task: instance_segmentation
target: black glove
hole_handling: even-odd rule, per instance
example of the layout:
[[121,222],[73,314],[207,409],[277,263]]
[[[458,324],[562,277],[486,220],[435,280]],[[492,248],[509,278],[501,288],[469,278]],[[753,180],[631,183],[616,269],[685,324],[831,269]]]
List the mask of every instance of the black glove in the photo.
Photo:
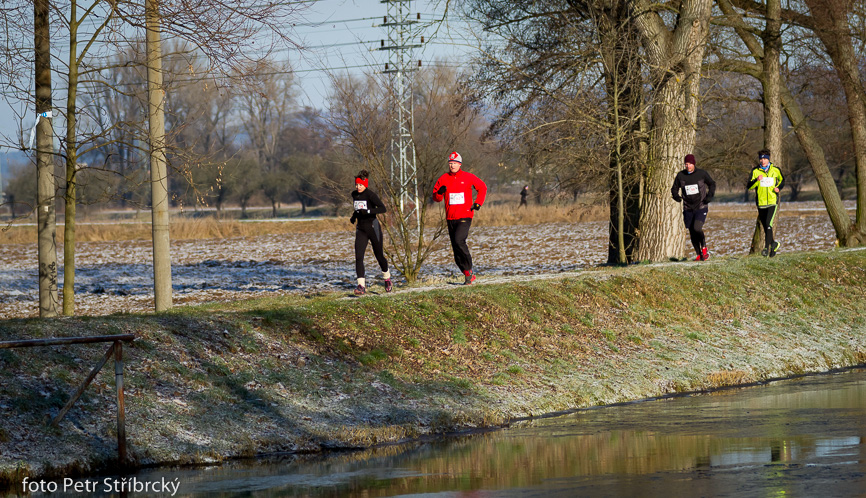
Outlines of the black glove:
[[480,210],[481,205],[477,203],[474,203],[471,208],[470,210],[474,210],[475,211]]
[[708,204],[709,203],[713,200],[713,197],[708,197],[704,199],[704,203]]
[[443,184],[443,186],[439,186],[441,187],[435,192],[439,195],[444,195],[446,192],[446,188]]
[[678,203],[682,201],[682,199],[679,195],[676,195],[672,196],[673,200],[677,202]]
[[350,219],[350,222],[353,224],[355,224],[356,220],[356,213],[353,213],[353,214]]

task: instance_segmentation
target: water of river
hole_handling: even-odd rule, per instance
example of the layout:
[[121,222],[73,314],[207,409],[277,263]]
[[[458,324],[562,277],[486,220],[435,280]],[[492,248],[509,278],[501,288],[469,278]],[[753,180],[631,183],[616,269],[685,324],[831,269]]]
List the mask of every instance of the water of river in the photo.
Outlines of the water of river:
[[289,457],[237,462],[203,469],[155,469],[129,476],[142,483],[164,480],[180,483],[179,496],[434,496],[438,497],[591,496],[866,496],[866,369],[775,382],[767,385],[587,410],[563,416],[522,422],[508,429],[439,441],[314,457]]

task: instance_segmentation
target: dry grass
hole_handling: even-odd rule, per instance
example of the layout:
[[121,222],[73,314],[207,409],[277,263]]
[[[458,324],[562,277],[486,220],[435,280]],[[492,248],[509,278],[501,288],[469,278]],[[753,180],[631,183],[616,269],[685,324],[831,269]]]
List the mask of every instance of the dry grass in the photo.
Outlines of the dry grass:
[[[176,240],[207,239],[256,236],[271,234],[322,232],[346,230],[352,226],[345,220],[329,218],[305,220],[248,222],[232,220],[220,220],[215,218],[181,219],[171,221],[171,239]],[[147,240],[151,238],[151,225],[147,223],[108,223],[104,224],[81,224],[76,227],[76,242]],[[35,243],[37,235],[35,225],[6,227],[0,233],[0,244],[22,244]],[[63,240],[63,225],[57,225],[57,243],[61,244]]]
[[519,209],[512,203],[507,205],[501,204],[483,208],[475,218],[473,222],[474,226],[505,226],[560,222],[575,222],[602,221],[608,219],[608,206],[599,204],[593,205],[579,203],[546,205],[532,205]]
[[[249,237],[273,234],[347,231],[352,230],[347,217],[268,220],[247,220],[221,219],[217,217],[187,218],[175,215],[171,222],[171,239],[176,240],[217,239],[237,237]],[[547,223],[570,223],[608,220],[608,204],[583,202],[546,204],[546,205],[531,204],[527,207],[518,209],[515,202],[490,201],[474,218],[473,226],[505,226]],[[151,238],[151,225],[146,222],[118,222],[80,223],[76,228],[76,238],[77,242],[106,241],[147,240]],[[32,222],[26,225],[20,224],[0,226],[0,244],[27,244],[36,242],[36,228]],[[711,205],[710,216],[716,218],[729,218],[742,219],[753,218],[757,215],[753,206],[740,204],[720,203]],[[435,226],[444,212],[439,205],[428,210],[431,226]],[[783,210],[778,216],[807,216],[806,212]],[[57,227],[57,242],[61,245],[63,238],[62,221]]]
[[[171,221],[171,239],[176,240],[215,239],[238,237],[248,237],[273,234],[326,232],[352,230],[351,226],[345,217],[333,218],[295,219],[275,221],[250,221],[224,220],[214,217],[191,219],[176,217]],[[513,204],[487,206],[475,218],[475,226],[503,226],[558,222],[600,221],[607,218],[607,207],[600,205],[572,204],[558,205],[533,205],[518,210]],[[151,224],[144,222],[81,223],[76,226],[76,242],[146,240],[151,239]],[[37,233],[34,224],[5,226],[0,232],[0,244],[31,244],[36,242]],[[63,225],[57,224],[57,244],[63,244]],[[438,210],[433,210],[434,216],[439,215]]]
[[705,383],[706,389],[714,389],[722,387],[741,385],[752,383],[757,381],[758,379],[753,372],[749,372],[739,369],[714,372],[707,375]]

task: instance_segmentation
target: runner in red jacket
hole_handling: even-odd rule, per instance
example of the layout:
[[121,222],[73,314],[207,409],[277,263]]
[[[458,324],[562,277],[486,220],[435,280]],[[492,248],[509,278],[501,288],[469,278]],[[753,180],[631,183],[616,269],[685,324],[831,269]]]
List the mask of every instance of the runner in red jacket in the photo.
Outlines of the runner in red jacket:
[[[449,171],[438,179],[433,188],[433,201],[440,202],[445,200],[446,216],[450,240],[454,254],[455,262],[464,275],[465,279],[464,284],[470,285],[476,278],[472,271],[472,258],[466,241],[474,212],[478,210],[485,201],[487,190],[486,184],[473,174],[461,170],[462,164],[462,157],[456,152],[452,152],[449,157],[448,165]],[[473,202],[472,191],[473,187],[477,192],[477,196]]]

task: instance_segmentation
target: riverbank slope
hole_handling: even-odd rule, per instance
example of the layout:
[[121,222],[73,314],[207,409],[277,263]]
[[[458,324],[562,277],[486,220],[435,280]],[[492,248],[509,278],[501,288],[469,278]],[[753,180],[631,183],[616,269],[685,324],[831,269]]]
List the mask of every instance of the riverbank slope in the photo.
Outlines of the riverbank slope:
[[[462,429],[503,425],[514,419],[564,410],[746,383],[866,363],[866,250],[782,254],[775,258],[721,258],[702,263],[678,263],[597,269],[563,274],[466,287],[448,284],[355,299],[343,293],[275,298],[178,309],[166,314],[8,320],[0,322],[0,340],[134,333],[137,341],[125,347],[126,423],[130,458],[135,465],[208,462],[263,453],[362,447]],[[0,350],[0,474],[6,483],[18,483],[23,476],[53,476],[92,472],[111,465],[116,456],[114,373],[110,362],[56,430],[46,425],[104,352],[108,345]]]

